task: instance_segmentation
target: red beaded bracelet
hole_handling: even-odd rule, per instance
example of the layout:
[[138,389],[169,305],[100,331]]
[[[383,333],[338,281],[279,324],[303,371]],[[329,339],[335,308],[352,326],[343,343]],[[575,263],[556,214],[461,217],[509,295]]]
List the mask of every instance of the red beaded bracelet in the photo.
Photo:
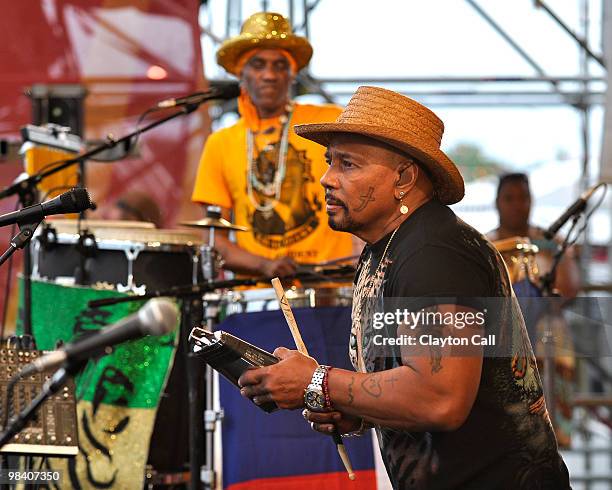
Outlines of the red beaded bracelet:
[[330,366],[325,366],[325,372],[322,383],[322,389],[325,402],[325,409],[332,412],[333,408],[329,391],[329,387],[328,383],[329,373],[333,367]]

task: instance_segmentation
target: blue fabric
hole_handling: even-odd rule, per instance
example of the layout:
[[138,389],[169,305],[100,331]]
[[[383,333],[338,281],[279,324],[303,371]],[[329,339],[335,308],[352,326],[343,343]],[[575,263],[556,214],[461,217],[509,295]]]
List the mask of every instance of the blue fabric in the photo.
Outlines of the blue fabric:
[[[242,397],[236,387],[220,377],[220,401],[225,413],[223,425],[223,466],[224,488],[236,483],[257,479],[344,471],[343,467],[331,437],[312,431],[301,415],[301,410],[291,411],[280,410],[267,415],[248,400]],[[310,355],[321,363],[352,370],[348,356],[348,342],[350,330],[350,309],[345,307],[316,308],[294,308],[295,317]],[[265,312],[231,315],[218,327],[271,352],[278,346],[296,349],[281,310]],[[374,468],[373,448],[370,435],[359,438],[346,439],[345,444],[355,470],[370,470]]]
[[539,287],[526,278],[512,285],[516,296],[521,308],[529,337],[532,345],[536,345],[538,340],[536,330],[537,324],[539,319],[546,309],[546,304],[542,297],[542,293]]

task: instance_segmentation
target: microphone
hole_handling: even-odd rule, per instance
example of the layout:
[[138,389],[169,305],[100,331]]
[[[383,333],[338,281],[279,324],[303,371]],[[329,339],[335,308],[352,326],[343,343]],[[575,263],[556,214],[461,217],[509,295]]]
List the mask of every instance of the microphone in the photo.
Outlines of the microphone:
[[179,316],[178,310],[175,304],[168,299],[156,298],[149,301],[135,313],[81,340],[67,344],[59,350],[51,352],[35,360],[23,368],[20,378],[58,366],[66,362],[81,362],[99,354],[107,348],[126,341],[143,337],[148,335],[159,336],[170,332],[176,328]]
[[69,191],[62,194],[50,200],[12,212],[0,216],[0,227],[16,223],[21,224],[40,221],[45,217],[51,215],[80,212],[85,210],[91,208],[92,204],[87,190],[83,188],[74,188]]
[[229,100],[238,97],[240,94],[240,87],[238,83],[229,83],[222,86],[212,88],[205,92],[198,92],[182,97],[166,99],[156,104],[156,108],[168,108],[185,105],[198,104],[208,100],[220,99],[223,100]]
[[579,198],[569,207],[566,210],[557,220],[544,231],[544,237],[549,240],[553,238],[561,227],[572,217],[584,211],[588,201],[592,195],[600,186],[605,184],[599,183],[596,185],[591,187],[581,194]]

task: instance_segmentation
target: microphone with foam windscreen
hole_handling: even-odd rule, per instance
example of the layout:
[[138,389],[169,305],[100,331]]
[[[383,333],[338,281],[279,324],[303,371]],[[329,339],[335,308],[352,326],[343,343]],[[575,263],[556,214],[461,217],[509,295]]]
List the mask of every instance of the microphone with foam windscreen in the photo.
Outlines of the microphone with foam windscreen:
[[108,348],[126,341],[143,337],[148,335],[157,336],[169,333],[177,327],[179,314],[176,305],[168,299],[156,298],[149,301],[135,313],[81,340],[67,344],[59,350],[51,352],[40,357],[25,367],[19,376],[24,377],[36,372],[41,372],[59,366],[66,362],[71,363],[79,363],[102,353]]
[[230,83],[220,86],[211,88],[211,89],[205,92],[198,92],[182,97],[166,99],[156,104],[156,108],[169,108],[179,106],[195,104],[199,104],[208,100],[213,100],[217,99],[224,100],[229,100],[238,97],[240,94],[240,87],[238,83]]
[[0,227],[10,225],[15,223],[20,224],[31,223],[41,221],[44,217],[52,215],[71,213],[77,213],[91,208],[92,204],[87,190],[83,188],[74,188],[69,191],[62,194],[50,200],[12,212],[0,216]]

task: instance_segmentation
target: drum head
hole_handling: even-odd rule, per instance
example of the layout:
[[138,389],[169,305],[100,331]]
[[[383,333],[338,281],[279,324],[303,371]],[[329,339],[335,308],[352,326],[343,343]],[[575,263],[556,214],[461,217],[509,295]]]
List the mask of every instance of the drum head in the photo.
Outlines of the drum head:
[[538,247],[532,243],[528,237],[515,236],[505,239],[492,242],[501,255],[507,267],[512,283],[515,284],[520,283],[525,280],[533,284],[537,284],[539,280],[539,272],[535,257],[538,252]]

